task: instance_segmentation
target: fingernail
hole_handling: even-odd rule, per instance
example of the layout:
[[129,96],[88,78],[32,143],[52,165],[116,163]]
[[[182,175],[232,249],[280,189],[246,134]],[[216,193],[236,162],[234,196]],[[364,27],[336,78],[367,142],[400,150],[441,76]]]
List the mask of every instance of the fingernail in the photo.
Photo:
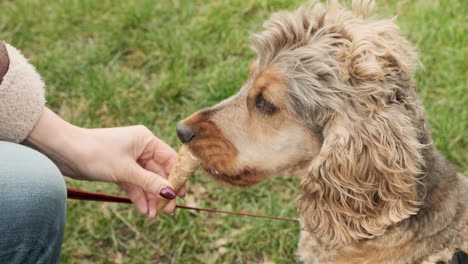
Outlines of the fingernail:
[[169,187],[164,187],[160,190],[159,194],[163,197],[167,199],[171,200],[176,198],[176,195],[173,189]]

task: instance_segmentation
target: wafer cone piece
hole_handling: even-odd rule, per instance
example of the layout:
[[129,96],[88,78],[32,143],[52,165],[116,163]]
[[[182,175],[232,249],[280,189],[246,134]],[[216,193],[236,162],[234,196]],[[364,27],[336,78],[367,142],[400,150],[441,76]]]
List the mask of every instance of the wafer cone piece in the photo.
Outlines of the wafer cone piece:
[[[176,192],[180,189],[183,185],[194,173],[200,165],[199,161],[189,152],[188,148],[184,144],[179,150],[176,159],[175,163],[174,163],[168,178],[169,182]],[[158,201],[158,213],[168,204],[169,200],[162,199]]]

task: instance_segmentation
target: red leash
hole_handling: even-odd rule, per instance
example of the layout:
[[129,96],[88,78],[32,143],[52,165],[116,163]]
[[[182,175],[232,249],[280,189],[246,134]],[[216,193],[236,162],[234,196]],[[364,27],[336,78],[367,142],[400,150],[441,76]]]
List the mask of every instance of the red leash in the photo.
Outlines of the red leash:
[[[131,204],[132,203],[129,198],[116,196],[108,195],[102,193],[98,193],[85,191],[69,188],[67,188],[68,199],[82,200],[95,201],[106,202],[123,203],[127,203]],[[296,222],[300,221],[297,219],[287,218],[268,216],[259,215],[237,212],[225,211],[212,209],[200,208],[193,207],[181,205],[176,205],[176,208],[186,209],[199,211],[203,211],[217,213],[229,214],[262,218],[277,220]]]

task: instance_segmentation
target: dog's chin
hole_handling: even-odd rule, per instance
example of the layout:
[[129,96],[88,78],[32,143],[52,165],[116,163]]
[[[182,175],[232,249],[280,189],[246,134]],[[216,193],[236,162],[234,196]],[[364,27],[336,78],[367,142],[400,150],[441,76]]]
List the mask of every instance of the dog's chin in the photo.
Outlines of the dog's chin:
[[[232,186],[243,187],[248,187],[256,184],[267,178],[268,174],[261,170],[254,168],[246,166],[238,168],[233,168],[232,166],[224,167],[224,168],[219,164],[231,164],[227,161],[233,158],[229,156],[224,158],[224,160],[214,160],[208,155],[204,152],[200,146],[191,144],[187,144],[190,150],[190,152],[194,157],[200,161],[201,167],[204,171],[214,179],[219,182],[227,184]],[[214,155],[217,156],[223,156],[221,155]],[[210,154],[213,156],[213,153]]]
[[246,168],[235,174],[229,174],[213,168],[206,167],[202,165],[204,171],[216,180],[220,182],[239,187],[249,187],[258,183],[262,181],[266,176],[265,174],[254,169]]

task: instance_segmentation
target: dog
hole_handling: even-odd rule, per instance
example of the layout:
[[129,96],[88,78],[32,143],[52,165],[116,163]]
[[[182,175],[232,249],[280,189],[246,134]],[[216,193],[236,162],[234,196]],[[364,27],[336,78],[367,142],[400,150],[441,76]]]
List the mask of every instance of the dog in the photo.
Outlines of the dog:
[[302,263],[428,263],[449,262],[455,254],[461,259],[468,250],[468,180],[457,173],[433,144],[422,105],[416,94],[416,84],[411,74],[420,63],[412,46],[400,33],[393,19],[377,19],[372,16],[373,1],[353,1],[350,11],[335,0],[325,4],[317,4],[290,12],[275,13],[264,25],[264,32],[252,35],[252,45],[258,56],[250,68],[249,78],[238,93],[214,106],[195,113],[177,124],[178,137],[201,162],[202,166],[214,179],[234,186],[247,187],[271,177],[291,172],[299,177],[301,193],[297,200],[301,229],[298,256]]

